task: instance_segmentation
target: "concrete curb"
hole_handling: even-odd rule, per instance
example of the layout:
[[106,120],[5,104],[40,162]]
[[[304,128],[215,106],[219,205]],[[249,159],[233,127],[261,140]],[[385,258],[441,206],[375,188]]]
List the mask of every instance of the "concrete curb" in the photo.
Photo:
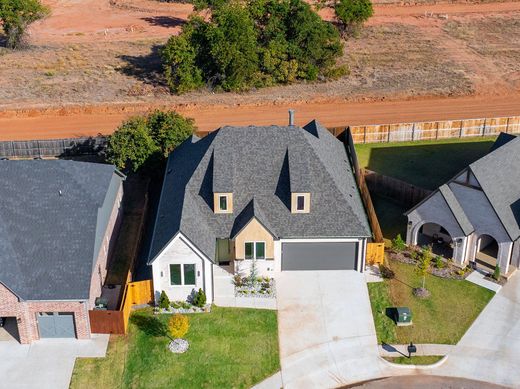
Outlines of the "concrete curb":
[[439,367],[445,363],[448,358],[448,354],[442,358],[442,359],[435,363],[427,365],[408,365],[393,363],[389,361],[388,361],[382,357],[379,357],[384,363],[393,368],[410,370],[411,369],[416,369],[423,370],[434,369]]

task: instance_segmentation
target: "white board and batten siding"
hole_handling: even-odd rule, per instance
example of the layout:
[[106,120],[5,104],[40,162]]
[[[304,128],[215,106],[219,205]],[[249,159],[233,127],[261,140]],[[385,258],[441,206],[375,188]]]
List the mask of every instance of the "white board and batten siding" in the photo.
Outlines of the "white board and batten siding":
[[[213,264],[182,235],[180,234],[175,237],[159,255],[152,264],[154,289],[156,301],[158,301],[160,293],[164,290],[171,301],[185,301],[192,294],[193,290],[198,291],[200,287],[205,291],[207,298],[207,303],[212,303],[213,299],[212,282],[212,268]],[[195,264],[195,285],[171,285],[170,268],[170,264]]]

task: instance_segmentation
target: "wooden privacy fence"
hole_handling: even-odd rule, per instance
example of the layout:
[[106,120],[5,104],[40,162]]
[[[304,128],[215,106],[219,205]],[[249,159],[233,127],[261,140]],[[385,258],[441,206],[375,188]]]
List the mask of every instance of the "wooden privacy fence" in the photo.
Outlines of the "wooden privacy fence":
[[[494,136],[502,132],[514,134],[520,134],[520,116],[505,117],[455,120],[421,122],[352,126],[350,128],[354,143],[371,143],[394,142],[449,139],[450,138],[458,138],[486,136]],[[334,128],[329,128],[329,131],[336,136],[344,130],[341,126]]]
[[384,243],[367,243],[366,258],[366,262],[371,265],[376,264],[383,264],[384,262],[384,247],[385,249]]
[[89,316],[92,333],[115,334],[126,334],[128,329],[128,323],[131,312],[134,305],[140,305],[147,304],[153,301],[154,297],[153,286],[152,280],[144,280],[146,281],[131,282],[126,284],[120,306],[119,310],[93,310],[89,311]]
[[404,181],[380,174],[367,169],[361,169],[363,175],[368,188],[370,192],[378,194],[382,196],[390,198],[399,203],[405,206],[411,207],[417,204],[433,191],[415,186]]

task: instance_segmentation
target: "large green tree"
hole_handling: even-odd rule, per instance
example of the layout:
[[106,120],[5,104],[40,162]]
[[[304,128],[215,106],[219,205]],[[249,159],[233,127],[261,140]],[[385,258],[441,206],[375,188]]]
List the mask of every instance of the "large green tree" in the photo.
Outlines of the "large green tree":
[[156,111],[147,116],[139,116],[131,118],[123,123],[108,139],[107,150],[107,160],[122,170],[129,170],[136,172],[147,166],[151,167],[156,162],[163,161],[171,151],[191,135],[196,129],[193,119],[185,118],[173,111]]
[[340,28],[341,32],[348,35],[352,35],[357,33],[362,25],[373,15],[373,9],[371,0],[335,0],[334,7],[335,15]]
[[24,45],[24,38],[27,27],[35,21],[44,17],[50,12],[49,8],[41,4],[39,0],[0,0],[0,20],[7,39],[7,47],[15,49]]
[[180,93],[196,89],[201,86],[199,74],[205,84],[212,88],[228,91],[241,91],[281,83],[290,83],[298,79],[314,80],[321,76],[325,78],[341,74],[341,68],[336,67],[336,60],[341,56],[343,47],[338,32],[330,23],[323,21],[309,5],[301,0],[248,0],[226,3],[212,2],[211,20],[207,21],[199,16],[191,17],[179,36],[170,39],[163,51],[163,60],[167,82],[173,92]]

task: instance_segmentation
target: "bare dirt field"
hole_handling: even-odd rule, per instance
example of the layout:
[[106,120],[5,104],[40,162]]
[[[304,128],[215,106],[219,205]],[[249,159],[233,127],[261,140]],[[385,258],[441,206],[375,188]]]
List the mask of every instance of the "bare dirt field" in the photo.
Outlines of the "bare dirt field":
[[[362,117],[347,115],[345,109],[333,109],[329,113],[325,106],[362,106],[364,124],[388,122],[400,115],[390,111],[384,114],[385,102],[392,101],[395,109],[406,111],[410,106],[416,120],[430,120],[433,112],[431,104],[439,104],[438,114],[449,115],[444,108],[449,108],[455,117],[445,116],[441,118],[496,116],[500,113],[513,111],[520,97],[520,2],[431,4],[407,6],[376,6],[375,15],[357,38],[348,40],[342,62],[349,66],[350,74],[338,80],[268,88],[241,94],[214,93],[207,90],[174,97],[169,93],[162,80],[159,49],[169,36],[176,33],[193,9],[189,4],[165,3],[153,0],[44,0],[52,9],[52,15],[30,27],[30,49],[14,52],[0,48],[0,138],[23,137],[50,137],[44,128],[68,128],[72,131],[89,131],[108,132],[117,125],[115,121],[134,113],[148,110],[156,106],[168,106],[193,115],[201,128],[237,122],[235,107],[240,106],[240,116],[251,121],[258,119],[258,112],[265,109],[264,121],[276,122],[288,105],[294,105],[329,125],[345,125]],[[29,125],[40,132],[21,134]],[[447,98],[456,99],[444,107],[440,102]],[[467,105],[478,109],[465,108],[461,101],[468,101]],[[488,104],[491,97],[497,104]],[[425,110],[421,117],[421,103]],[[232,107],[229,111],[219,107]]]

